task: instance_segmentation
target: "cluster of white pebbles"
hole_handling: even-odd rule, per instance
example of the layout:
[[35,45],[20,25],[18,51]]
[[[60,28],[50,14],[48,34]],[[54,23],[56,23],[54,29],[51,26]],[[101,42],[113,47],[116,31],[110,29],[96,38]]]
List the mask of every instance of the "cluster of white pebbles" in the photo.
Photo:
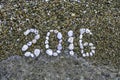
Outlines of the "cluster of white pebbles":
[[[60,54],[62,50],[62,33],[57,30],[50,30],[48,33],[47,31],[45,43],[46,53],[47,54],[50,56],[58,56],[58,54]],[[35,29],[31,29],[33,28],[26,30],[24,33],[25,37],[26,36],[30,33],[34,33],[35,35],[34,39],[31,41],[27,42],[27,44],[23,45],[22,50],[22,51],[26,53],[23,54],[27,57],[38,57],[40,54],[41,50],[39,49],[34,49],[34,51],[32,52],[27,51],[28,49],[31,45],[36,43],[38,39],[39,40],[40,38],[39,31]],[[93,43],[89,43],[87,42],[83,43],[82,40],[84,32],[85,33],[92,35],[91,31],[90,30],[86,28],[84,28],[80,29],[79,43],[81,51],[83,57],[93,56],[94,53],[95,55],[95,48],[97,47],[94,47]],[[56,35],[59,41],[57,42],[59,42],[57,46],[57,50],[55,51],[51,49],[50,50],[49,42],[49,38],[51,33],[57,34]],[[74,38],[73,31],[71,30],[69,31],[68,32],[68,37],[69,37],[67,41],[68,41],[69,45],[68,47],[69,51],[69,54],[72,56],[74,56],[74,50],[73,52],[74,48],[74,43],[73,45]],[[84,51],[84,47],[87,47],[85,46],[90,46],[91,51],[89,53]]]

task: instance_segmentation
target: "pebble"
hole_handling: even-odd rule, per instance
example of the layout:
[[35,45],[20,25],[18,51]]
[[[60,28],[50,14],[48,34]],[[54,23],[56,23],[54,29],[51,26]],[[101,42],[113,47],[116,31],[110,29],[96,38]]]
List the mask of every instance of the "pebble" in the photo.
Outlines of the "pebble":
[[59,50],[57,50],[57,53],[61,53],[61,51]]
[[49,40],[49,37],[46,37],[46,40]]
[[75,49],[74,48],[74,44],[70,44],[68,48],[71,50]]
[[32,44],[31,40],[30,42],[27,43],[28,46],[31,46]]
[[92,50],[97,48],[95,47],[91,47]]
[[34,52],[35,56],[38,57],[40,53],[40,49],[35,49]]
[[57,48],[58,50],[62,50],[62,45],[60,44],[58,44]]
[[50,42],[47,40],[45,40],[45,44],[48,44]]
[[31,56],[31,52],[25,52],[24,56],[28,57]]
[[50,32],[47,32],[47,36],[50,36]]
[[31,53],[30,57],[31,56],[33,59],[34,55]]
[[22,51],[26,51],[28,49],[28,45],[23,45],[22,50]]
[[46,53],[50,56],[54,55],[53,54],[53,51],[51,49],[47,49],[49,50],[46,50]]
[[54,30],[54,33],[58,33],[58,31],[56,30]]
[[35,29],[30,29],[30,32],[35,32]]
[[68,38],[68,42],[71,43],[73,43],[74,38],[73,37],[69,37],[71,38]]
[[55,30],[50,30],[50,32],[53,32]]
[[83,35],[80,35],[79,38],[82,39],[83,37]]
[[89,55],[88,51],[86,54],[87,58]]
[[86,56],[85,52],[84,54],[82,54],[83,57],[87,57]]
[[34,44],[38,41],[35,39],[33,39],[32,42]]
[[58,56],[58,54],[59,53],[55,52],[54,51],[53,56]]
[[26,36],[30,33],[30,30],[26,30],[24,33],[25,37]]
[[95,50],[90,51],[94,54],[95,52]]
[[80,33],[81,35],[87,31],[85,30],[87,29],[83,28],[81,30],[80,28]]
[[71,37],[73,36],[73,31],[71,30],[69,31],[68,32],[68,36]]
[[88,53],[91,55],[89,56],[93,56],[93,53],[92,52]]
[[48,43],[47,45],[46,43],[45,48],[48,49],[49,47]]
[[84,48],[82,44],[80,44],[80,49],[83,49]]
[[86,29],[86,33],[92,34],[90,30],[88,29]]
[[93,43],[89,43],[89,46],[93,46]]
[[72,57],[74,55],[74,51],[70,51],[69,53]]
[[58,31],[57,37],[58,39],[62,39],[62,34],[59,32]]
[[81,50],[82,55],[84,52],[84,50]]
[[41,37],[40,36],[39,34],[35,36],[36,41],[37,40]]
[[86,42],[82,45],[87,46],[88,46],[88,42]]

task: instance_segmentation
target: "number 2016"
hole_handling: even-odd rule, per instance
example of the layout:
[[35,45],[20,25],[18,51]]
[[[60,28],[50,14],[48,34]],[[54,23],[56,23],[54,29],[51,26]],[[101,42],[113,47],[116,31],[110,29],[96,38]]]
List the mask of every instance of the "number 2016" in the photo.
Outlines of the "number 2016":
[[[46,37],[45,43],[46,53],[47,54],[50,56],[58,56],[61,52],[63,47],[62,46],[62,37],[63,39],[62,33],[57,30],[49,30],[49,32],[47,32]],[[87,28],[82,28],[78,31],[80,32],[79,39],[79,43],[78,41],[80,49],[80,53],[81,53],[83,57],[87,57],[92,56],[96,53],[95,52],[96,47],[94,47],[94,44],[90,42],[91,43],[85,42],[83,44],[83,34],[86,34],[84,33],[92,35],[92,32]],[[34,49],[34,50],[33,52],[27,51],[30,46],[32,46],[32,44],[38,43],[36,42],[40,39],[40,35],[38,30],[36,29],[30,28],[32,29],[27,29],[24,33],[25,37],[26,36],[30,33],[34,33],[35,35],[33,40],[29,41],[24,45],[23,45],[21,50],[23,51],[25,56],[28,57],[38,57],[40,55],[41,51],[41,49]],[[69,30],[67,34],[68,36],[67,42],[69,43],[68,47],[69,51],[69,54],[72,56],[74,56],[74,43],[73,45],[74,39],[74,34],[72,30]],[[51,32],[52,34],[53,32],[56,36],[58,40],[58,44],[56,49],[54,52],[53,50],[49,48],[49,40]],[[90,47],[90,52],[85,52],[84,47],[85,47],[88,46]]]

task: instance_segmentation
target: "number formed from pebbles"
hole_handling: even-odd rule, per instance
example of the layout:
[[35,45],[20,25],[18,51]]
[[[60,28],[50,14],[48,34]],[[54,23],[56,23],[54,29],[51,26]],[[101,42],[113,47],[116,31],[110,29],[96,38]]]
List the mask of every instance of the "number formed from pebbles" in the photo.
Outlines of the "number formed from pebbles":
[[[49,56],[58,56],[59,53],[61,53],[62,47],[62,43],[61,45],[62,41],[62,35],[59,31],[55,30],[49,30],[51,31],[47,32],[45,43],[45,48],[47,49],[46,52]],[[49,41],[50,33],[53,32],[58,35],[57,36],[57,37],[59,41],[59,43],[58,43],[56,52],[55,52],[51,49],[49,47]]]
[[[81,29],[80,30],[79,43],[81,51],[83,57],[93,56],[94,53],[95,55],[95,48],[97,47],[94,47],[93,43],[87,43],[89,42],[82,43],[83,34],[86,33],[92,35],[91,31],[90,30],[86,28],[83,28]],[[84,47],[87,47],[85,46],[90,46],[91,51],[88,53],[87,51],[85,54]]]
[[[61,53],[62,49],[62,37],[63,39],[62,33],[57,30],[50,30],[48,33],[47,31],[45,43],[46,53],[47,54],[50,56],[57,56]],[[85,57],[93,56],[95,53],[96,46],[95,48],[93,44],[94,43],[90,43],[86,42],[84,44],[82,40],[83,38],[83,34],[87,33],[88,34],[92,35],[91,31],[87,28],[81,28],[80,30],[79,43],[81,51],[82,56]],[[41,50],[39,49],[34,49],[33,53],[28,51],[27,51],[29,47],[33,44],[35,44],[37,41],[38,40],[40,39],[39,31],[35,29],[31,29],[33,28],[26,30],[24,33],[25,37],[26,36],[30,33],[34,33],[35,35],[34,39],[33,40],[28,42],[27,44],[23,45],[22,49],[21,50],[26,53],[23,54],[27,57],[38,57],[40,54]],[[67,42],[69,43],[68,47],[69,51],[69,54],[72,56],[74,56],[74,46],[73,41],[74,43],[74,37],[73,32],[71,29],[69,32],[68,30],[67,36],[68,34],[68,38]],[[58,42],[57,49],[58,50],[54,51],[53,50],[49,48],[49,38],[51,33],[52,33],[56,34],[56,38],[57,37],[59,41]],[[90,46],[91,51],[90,52],[86,52],[84,51],[84,47],[87,47],[85,46]]]
[[27,51],[30,46],[32,46],[33,43],[34,45],[37,41],[38,39],[39,41],[40,35],[38,34],[38,30],[34,29],[29,29],[25,31],[24,34],[26,36],[30,33],[34,33],[35,35],[34,39],[33,40],[28,42],[27,44],[23,45],[22,50],[22,51],[26,53],[23,54],[27,57],[36,57],[34,56],[38,57],[40,53],[40,49],[34,49],[34,50],[33,54],[32,52]]

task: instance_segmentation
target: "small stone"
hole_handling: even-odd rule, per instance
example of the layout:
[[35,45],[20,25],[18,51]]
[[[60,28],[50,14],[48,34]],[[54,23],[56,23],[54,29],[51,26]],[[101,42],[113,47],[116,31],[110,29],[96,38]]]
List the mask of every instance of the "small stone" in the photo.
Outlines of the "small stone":
[[38,35],[39,31],[35,29],[34,32],[37,36]]
[[30,57],[31,56],[33,59],[34,55],[31,53]]
[[41,37],[40,36],[39,34],[35,36],[36,41],[37,40]]
[[92,50],[97,48],[95,47],[91,47]]
[[80,28],[80,33],[81,35],[87,31],[85,30],[87,29],[83,28],[81,30]]
[[74,48],[74,44],[70,44],[68,48],[70,49],[68,50],[73,50]]
[[84,54],[82,54],[83,57],[87,57],[86,56],[85,52]]
[[30,30],[26,30],[24,33],[25,37],[26,36],[30,33]]
[[35,32],[35,29],[30,29],[30,32]]
[[53,54],[53,51],[51,49],[47,49],[49,50],[46,50],[46,53],[50,56],[54,55]]
[[94,54],[95,52],[95,50],[90,51]]
[[50,32],[47,32],[47,36],[50,36]]
[[74,51],[70,51],[69,53],[72,57],[74,55]]
[[58,54],[59,53],[55,52],[54,51],[53,56],[58,56]]
[[32,44],[31,40],[30,42],[27,43],[28,46],[31,46]]
[[93,56],[93,54],[94,53],[90,52],[90,56]]
[[84,48],[82,44],[80,44],[80,49],[83,49]]
[[61,53],[61,51],[59,50],[57,50],[57,53]]
[[35,56],[38,57],[40,53],[40,49],[35,49],[34,52]]
[[62,39],[62,34],[59,32],[58,31],[57,37],[58,39]]
[[79,43],[82,44],[82,40],[79,40]]
[[49,37],[46,37],[46,40],[49,40]]
[[82,55],[84,52],[84,50],[81,50]]
[[58,50],[62,50],[62,45],[60,44],[58,44],[57,48]]
[[89,55],[88,51],[86,54],[87,58]]
[[92,34],[90,30],[88,29],[86,29],[86,33]]
[[34,44],[38,41],[35,39],[33,39],[32,42]]
[[79,38],[82,39],[83,37],[83,35],[80,35]]
[[86,42],[82,45],[87,46],[88,46],[88,42]]
[[23,45],[22,50],[22,51],[26,51],[28,49],[28,45]]
[[68,36],[71,37],[73,36],[73,31],[71,29],[68,33]]
[[68,42],[71,43],[73,43],[74,38],[73,37],[69,37],[71,38],[68,38]]
[[62,43],[62,39],[58,41],[60,42],[58,43]]
[[31,56],[31,52],[25,52],[24,56],[28,57]]
[[50,32],[53,32],[55,30],[50,30]]
[[48,49],[49,47],[48,43],[47,45],[46,43],[45,48]]
[[93,47],[93,43],[89,43],[89,46]]
[[58,31],[56,30],[54,30],[54,33],[58,33]]
[[45,44],[48,44],[50,42],[47,40],[45,40]]

